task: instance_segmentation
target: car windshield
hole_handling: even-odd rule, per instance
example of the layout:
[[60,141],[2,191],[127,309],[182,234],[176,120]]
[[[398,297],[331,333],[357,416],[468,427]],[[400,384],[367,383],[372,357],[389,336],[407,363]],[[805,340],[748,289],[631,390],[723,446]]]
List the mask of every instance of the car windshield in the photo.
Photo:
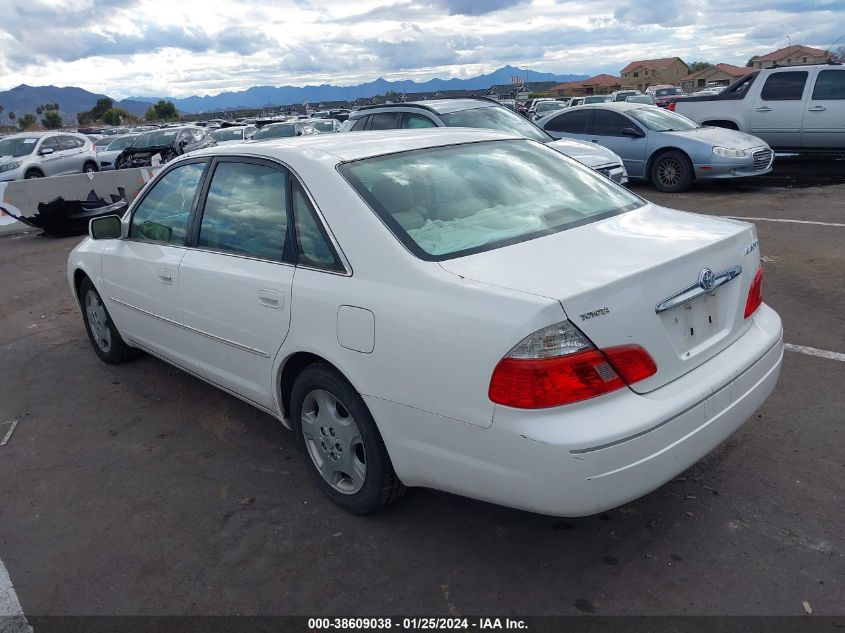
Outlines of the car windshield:
[[340,171],[398,238],[420,259],[437,261],[493,249],[559,232],[636,208],[645,204],[640,198],[586,167],[541,144],[520,140],[502,140],[424,149],[355,161],[341,165]]
[[175,140],[178,130],[172,129],[166,130],[158,130],[141,134],[131,145],[132,148],[141,149],[152,147],[171,145]]
[[609,97],[605,96],[592,96],[584,98],[583,102],[588,104],[595,103],[600,103],[610,101]]
[[0,156],[5,156],[18,157],[27,155],[32,153],[38,140],[38,137],[21,137],[17,138],[8,138],[0,140]]
[[508,132],[522,136],[529,139],[544,142],[552,141],[552,137],[525,118],[503,106],[494,106],[490,107],[482,107],[442,114],[439,116],[448,127],[486,128]]
[[239,128],[230,129],[222,129],[212,132],[211,135],[216,141],[220,141],[243,140],[243,130]]
[[695,122],[681,115],[663,109],[646,107],[633,109],[625,112],[630,116],[650,130],[655,131],[685,131],[700,128],[701,126]]
[[278,125],[270,125],[262,128],[253,135],[252,140],[256,140],[276,138],[283,138],[295,136],[295,125],[291,124],[280,124]]
[[682,90],[678,87],[669,88],[661,89],[656,90],[656,96],[660,97],[681,94],[683,94]]
[[330,120],[328,121],[316,121],[311,125],[320,132],[330,132],[334,130],[334,122]]
[[539,113],[549,112],[566,108],[566,104],[558,101],[554,101],[550,102],[539,102],[536,107],[536,111],[539,115]]
[[106,151],[122,150],[130,146],[135,139],[135,137],[131,136],[125,136],[127,137],[122,137],[111,140],[106,149]]
[[105,137],[97,140],[94,142],[94,146],[97,147],[104,147],[108,145],[114,139],[109,137]]

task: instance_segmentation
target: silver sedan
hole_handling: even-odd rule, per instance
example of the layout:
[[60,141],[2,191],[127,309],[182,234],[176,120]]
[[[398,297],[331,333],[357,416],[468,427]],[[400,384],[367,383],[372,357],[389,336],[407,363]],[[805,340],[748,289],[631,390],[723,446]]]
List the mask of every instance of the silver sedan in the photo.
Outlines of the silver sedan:
[[622,158],[629,177],[635,179],[650,180],[657,189],[666,192],[678,192],[687,189],[693,180],[728,178],[759,175],[771,171],[774,155],[770,147],[761,139],[741,132],[715,127],[705,127],[685,117],[658,107],[634,103],[617,102],[580,106],[543,117],[537,124],[555,138],[572,138],[597,143],[611,150]]

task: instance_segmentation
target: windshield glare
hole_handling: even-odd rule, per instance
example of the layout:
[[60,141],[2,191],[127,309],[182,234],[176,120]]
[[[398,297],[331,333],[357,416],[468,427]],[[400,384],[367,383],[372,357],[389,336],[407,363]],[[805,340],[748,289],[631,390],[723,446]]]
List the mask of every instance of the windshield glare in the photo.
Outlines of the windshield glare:
[[145,133],[136,138],[131,147],[139,149],[160,146],[172,145],[179,130],[158,130],[151,132]]
[[295,136],[295,126],[291,124],[287,125],[283,124],[284,125],[275,125],[267,126],[259,130],[253,135],[252,139],[256,140],[272,138],[282,138]]
[[131,145],[135,138],[136,137],[128,136],[126,137],[122,137],[111,140],[106,149],[106,151],[122,150]]
[[38,137],[26,138],[7,138],[0,141],[0,156],[7,156],[18,157],[27,155],[32,153],[38,140]]
[[356,161],[342,165],[339,170],[397,237],[419,258],[437,261],[488,250],[558,232],[630,210],[644,204],[638,197],[588,168],[541,144],[519,140],[483,142],[419,150]]
[[454,112],[440,115],[440,117],[447,126],[452,127],[484,128],[497,130],[519,135],[532,140],[536,140],[544,143],[553,140],[552,137],[520,115],[502,106],[493,106],[491,107],[482,107]]
[[685,131],[700,128],[701,126],[695,122],[683,116],[667,110],[648,107],[650,108],[638,108],[625,112],[648,129],[654,131]]

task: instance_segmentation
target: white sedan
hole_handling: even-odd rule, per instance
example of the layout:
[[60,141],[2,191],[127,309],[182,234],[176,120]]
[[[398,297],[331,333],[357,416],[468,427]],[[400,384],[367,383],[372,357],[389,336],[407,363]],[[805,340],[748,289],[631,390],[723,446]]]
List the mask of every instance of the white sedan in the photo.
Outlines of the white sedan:
[[685,470],[736,431],[775,388],[783,358],[780,317],[762,302],[762,271],[754,225],[660,208],[540,143],[489,130],[425,129],[340,135],[318,135],[202,150],[169,162],[145,188],[124,215],[92,220],[91,236],[70,253],[67,274],[95,352],[104,362],[119,363],[144,350],[258,407],[290,427],[316,482],[333,501],[356,514],[376,511],[396,499],[406,486],[424,486],[559,517],[593,514],[642,496]]

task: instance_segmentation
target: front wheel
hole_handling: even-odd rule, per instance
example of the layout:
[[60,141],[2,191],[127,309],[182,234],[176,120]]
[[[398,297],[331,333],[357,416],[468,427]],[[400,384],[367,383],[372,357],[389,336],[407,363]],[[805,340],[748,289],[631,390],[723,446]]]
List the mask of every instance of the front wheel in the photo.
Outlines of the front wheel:
[[98,170],[96,164],[90,162],[86,162],[83,168],[83,173],[89,174],[96,173]]
[[669,151],[660,155],[654,160],[651,170],[651,180],[655,187],[662,192],[675,193],[686,190],[690,185],[692,178],[692,166],[690,160],[685,154],[675,151]]
[[295,381],[291,394],[291,420],[296,431],[298,445],[306,463],[323,492],[338,505],[355,514],[373,513],[395,501],[404,492],[404,487],[396,475],[374,420],[362,398],[340,373],[326,363],[315,363],[304,370]]
[[117,364],[128,361],[136,356],[136,350],[128,346],[122,338],[114,324],[99,294],[90,280],[86,278],[81,281],[79,292],[80,302],[82,306],[84,322],[91,344],[99,358],[108,364]]

